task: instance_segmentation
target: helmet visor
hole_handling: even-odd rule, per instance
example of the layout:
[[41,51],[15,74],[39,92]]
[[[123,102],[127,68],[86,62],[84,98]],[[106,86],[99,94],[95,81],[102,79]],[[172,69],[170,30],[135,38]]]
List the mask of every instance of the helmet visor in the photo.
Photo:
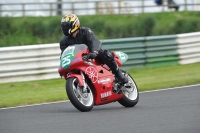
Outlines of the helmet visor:
[[65,36],[69,36],[70,32],[69,34],[70,26],[71,25],[67,22],[62,22],[61,24],[61,28],[63,33]]

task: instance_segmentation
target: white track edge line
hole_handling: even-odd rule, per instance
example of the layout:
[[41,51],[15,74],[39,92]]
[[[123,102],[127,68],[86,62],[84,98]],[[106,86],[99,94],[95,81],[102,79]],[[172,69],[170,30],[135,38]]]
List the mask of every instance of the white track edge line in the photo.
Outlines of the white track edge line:
[[25,107],[29,107],[41,105],[45,105],[57,103],[69,102],[69,100],[62,100],[64,101],[50,102],[37,104],[26,105],[22,106],[9,107],[5,108],[0,108],[0,110],[11,109],[20,108]]
[[200,86],[200,84],[197,84],[193,85],[182,86],[169,88],[162,89],[154,90],[139,92],[142,93],[155,92],[160,91],[171,90],[176,89],[187,88],[191,87]]
[[[12,109],[25,107],[29,107],[41,105],[47,105],[57,103],[69,102],[69,100],[62,100],[64,101],[50,102],[38,104],[34,104],[21,106],[11,107],[4,108],[0,108],[0,110]],[[187,88],[196,86],[200,86],[200,84],[197,84],[193,85],[183,86],[170,88],[162,89],[148,91],[138,92],[140,93],[144,93],[155,92],[169,90],[178,89],[183,88]]]

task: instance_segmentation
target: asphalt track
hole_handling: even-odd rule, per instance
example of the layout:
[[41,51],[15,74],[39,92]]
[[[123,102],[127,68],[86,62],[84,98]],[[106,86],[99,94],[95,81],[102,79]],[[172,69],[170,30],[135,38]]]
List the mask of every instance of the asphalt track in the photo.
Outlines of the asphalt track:
[[200,85],[195,85],[188,87],[183,87],[174,89],[141,93],[140,94],[140,99],[138,104],[133,108],[125,108],[121,106],[118,102],[112,103],[105,105],[99,106],[95,106],[92,111],[84,113],[77,110],[72,106],[70,102],[64,102],[32,106],[12,108],[0,109],[0,133],[200,133]]

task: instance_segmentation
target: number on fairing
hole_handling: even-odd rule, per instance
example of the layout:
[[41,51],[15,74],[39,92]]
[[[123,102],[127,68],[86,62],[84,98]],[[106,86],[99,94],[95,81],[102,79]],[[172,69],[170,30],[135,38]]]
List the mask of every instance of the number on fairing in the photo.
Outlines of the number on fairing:
[[62,66],[64,67],[70,64],[70,56],[67,56],[63,58],[62,61]]
[[117,55],[122,59],[126,59],[124,54],[120,52],[116,52]]

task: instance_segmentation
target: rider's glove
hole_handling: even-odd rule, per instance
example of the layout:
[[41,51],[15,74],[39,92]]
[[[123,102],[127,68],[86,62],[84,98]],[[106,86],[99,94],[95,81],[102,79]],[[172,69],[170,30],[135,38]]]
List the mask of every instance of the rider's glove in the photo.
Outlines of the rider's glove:
[[97,56],[98,52],[94,51],[95,52],[91,52],[86,55],[83,55],[82,59],[83,57],[83,60],[93,59]]

